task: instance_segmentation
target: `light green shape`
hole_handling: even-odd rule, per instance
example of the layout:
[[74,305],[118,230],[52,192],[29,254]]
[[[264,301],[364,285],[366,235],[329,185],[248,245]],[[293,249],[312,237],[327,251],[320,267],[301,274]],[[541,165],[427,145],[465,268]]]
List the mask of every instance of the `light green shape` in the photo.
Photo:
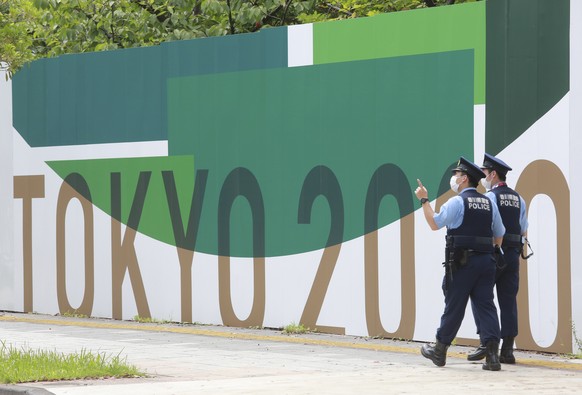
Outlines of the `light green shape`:
[[111,173],[121,172],[121,187],[122,223],[127,224],[128,219],[138,183],[140,172],[151,172],[151,176],[146,193],[143,209],[138,228],[139,232],[171,245],[175,245],[169,209],[161,171],[173,171],[183,224],[187,226],[194,183],[194,156],[172,156],[164,157],[123,158],[62,161],[46,162],[58,175],[64,179],[71,173],[79,173],[86,181],[90,190],[92,203],[107,214],[111,215]]
[[[313,32],[314,64],[319,64],[433,53],[467,49],[474,49],[474,104],[485,104],[486,38],[486,1],[478,2],[391,13],[371,17],[313,24]],[[433,75],[433,70],[422,70],[418,78]]]

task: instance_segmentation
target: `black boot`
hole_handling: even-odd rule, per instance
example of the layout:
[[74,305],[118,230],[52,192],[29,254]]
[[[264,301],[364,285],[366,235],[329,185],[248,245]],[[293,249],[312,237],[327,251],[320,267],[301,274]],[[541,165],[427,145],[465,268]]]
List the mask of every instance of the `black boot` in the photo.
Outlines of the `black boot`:
[[436,365],[440,367],[445,366],[446,362],[446,356],[449,346],[441,343],[437,340],[435,346],[431,346],[426,344],[421,347],[421,354],[426,358],[430,359]]
[[516,362],[513,352],[514,338],[512,337],[504,337],[503,340],[499,359],[501,363],[511,364],[515,364]]
[[497,341],[488,341],[486,347],[486,360],[482,367],[485,370],[498,371],[501,369],[501,365],[499,359],[498,353],[499,345]]
[[468,354],[467,359],[467,360],[472,361],[478,361],[483,359],[486,355],[486,346],[482,344],[480,344],[478,348],[473,351],[472,353]]

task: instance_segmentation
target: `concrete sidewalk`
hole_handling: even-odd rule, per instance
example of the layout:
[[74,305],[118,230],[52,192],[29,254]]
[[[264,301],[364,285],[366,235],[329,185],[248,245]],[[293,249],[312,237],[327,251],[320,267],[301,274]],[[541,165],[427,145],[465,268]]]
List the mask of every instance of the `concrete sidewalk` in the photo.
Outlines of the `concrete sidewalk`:
[[475,391],[482,393],[502,392],[506,394],[532,392],[538,394],[580,393],[582,386],[582,361],[555,356],[517,352],[518,365],[502,365],[502,372],[482,371],[480,362],[467,362],[466,355],[471,349],[464,347],[450,347],[446,367],[440,369],[419,354],[420,343],[320,334],[288,335],[273,330],[259,330],[209,326],[169,324],[148,324],[120,321],[6,313],[0,319],[0,340],[17,347],[54,350],[66,353],[87,350],[126,357],[129,362],[148,374],[147,378],[91,380],[22,384],[19,389],[44,389],[56,395],[99,394],[324,394],[412,394],[429,391],[433,394]]

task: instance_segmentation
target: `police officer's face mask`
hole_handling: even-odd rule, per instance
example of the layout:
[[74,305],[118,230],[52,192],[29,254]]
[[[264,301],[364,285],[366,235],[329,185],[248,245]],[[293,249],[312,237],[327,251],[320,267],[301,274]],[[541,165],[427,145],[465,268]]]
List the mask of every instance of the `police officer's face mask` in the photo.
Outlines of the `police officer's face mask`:
[[453,175],[450,180],[450,186],[452,190],[456,193],[458,193],[461,180],[460,182],[460,180],[461,176]]
[[492,185],[492,173],[489,173],[486,178],[483,178],[480,180],[481,184],[486,188],[484,189],[490,190]]

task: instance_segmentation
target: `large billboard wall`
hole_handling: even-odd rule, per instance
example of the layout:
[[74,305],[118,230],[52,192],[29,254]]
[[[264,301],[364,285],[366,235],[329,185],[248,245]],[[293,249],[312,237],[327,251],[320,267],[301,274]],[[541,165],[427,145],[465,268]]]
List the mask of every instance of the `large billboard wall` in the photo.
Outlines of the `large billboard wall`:
[[[280,327],[296,322],[323,332],[432,341],[444,306],[441,286],[445,231],[430,231],[412,191],[420,178],[437,208],[453,194],[448,189],[449,170],[461,155],[480,163],[485,151],[500,156],[514,168],[507,179],[527,201],[530,224],[529,237],[535,254],[521,265],[518,348],[568,353],[580,348],[574,324],[582,327],[582,262],[574,247],[580,239],[580,210],[574,200],[582,186],[580,148],[582,93],[582,0],[490,0],[479,2],[381,15],[368,18],[269,29],[253,34],[168,43],[155,47],[66,56],[36,61],[0,85],[0,309],[53,314],[75,313],[118,319],[144,318],[246,327]],[[475,327],[469,307],[457,343],[476,343]]]

